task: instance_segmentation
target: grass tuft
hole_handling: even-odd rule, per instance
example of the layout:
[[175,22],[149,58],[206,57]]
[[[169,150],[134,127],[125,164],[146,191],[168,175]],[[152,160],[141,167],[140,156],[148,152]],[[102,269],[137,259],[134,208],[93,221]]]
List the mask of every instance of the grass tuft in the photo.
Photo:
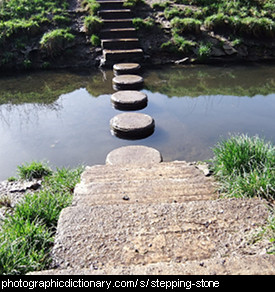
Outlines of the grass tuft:
[[275,196],[275,147],[269,142],[256,136],[254,137],[250,137],[246,135],[232,135],[228,140],[224,140],[218,143],[213,149],[214,156],[212,160],[212,166],[214,173],[220,184],[221,191],[226,193],[231,196],[242,197],[249,197],[258,196],[274,200]]
[[[50,254],[54,239],[57,223],[61,210],[71,204],[72,196],[75,186],[79,181],[83,168],[81,167],[71,170],[63,168],[49,174],[44,178],[41,191],[31,194],[27,194],[23,200],[15,206],[13,214],[9,215],[4,221],[1,226],[0,235],[0,274],[25,274],[31,271],[35,271],[47,269],[51,262]],[[49,169],[44,163],[43,168]],[[40,164],[36,162],[35,165]]]

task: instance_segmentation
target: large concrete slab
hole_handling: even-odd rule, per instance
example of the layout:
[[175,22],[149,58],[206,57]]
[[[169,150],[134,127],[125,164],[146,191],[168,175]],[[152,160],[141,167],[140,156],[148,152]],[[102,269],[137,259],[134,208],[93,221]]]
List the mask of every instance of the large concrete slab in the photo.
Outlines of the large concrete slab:
[[[69,269],[78,270],[85,269],[103,271],[124,267],[130,271],[132,266],[151,265],[156,264],[161,267],[160,263],[164,263],[162,272],[167,273],[170,264],[173,271],[180,266],[174,264],[182,263],[182,270],[178,270],[179,274],[190,273],[196,267],[199,273],[203,271],[203,267],[208,267],[217,273],[225,273],[231,270],[227,260],[232,263],[236,258],[234,272],[239,273],[249,262],[249,268],[243,269],[246,271],[253,267],[253,256],[248,260],[248,255],[261,254],[266,255],[267,242],[263,241],[252,244],[253,240],[268,217],[268,210],[261,200],[224,199],[220,200],[198,201],[168,204],[155,203],[147,204],[89,206],[89,204],[64,209],[60,217],[53,252],[54,260],[59,269]],[[262,260],[267,271],[275,273],[273,255],[267,260]],[[258,265],[257,274],[263,271]],[[196,263],[195,267],[192,263]]]

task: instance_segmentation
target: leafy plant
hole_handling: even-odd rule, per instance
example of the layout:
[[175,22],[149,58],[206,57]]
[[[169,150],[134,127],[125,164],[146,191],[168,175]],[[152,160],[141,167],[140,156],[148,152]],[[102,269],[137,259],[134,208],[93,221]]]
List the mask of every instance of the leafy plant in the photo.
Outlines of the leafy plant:
[[52,174],[52,170],[44,163],[40,162],[33,161],[35,162],[27,163],[23,164],[17,167],[19,176],[21,179],[25,179],[29,180],[43,178],[41,177],[47,176]]
[[90,16],[86,16],[84,20],[84,27],[87,34],[92,35],[90,34],[95,34],[99,33],[100,30],[103,24],[102,20],[98,17],[97,16],[89,15]]
[[239,196],[261,196],[274,199],[275,195],[275,147],[270,143],[266,142],[258,137],[249,137],[246,135],[242,135],[238,136],[231,136],[228,140],[224,140],[218,143],[213,149],[214,156],[212,160],[214,173],[219,181],[222,190],[230,195]]
[[44,34],[41,39],[40,42],[41,48],[45,50],[46,51],[48,55],[54,56],[60,54],[64,49],[67,44],[71,42],[75,39],[74,35],[70,33],[68,29],[55,29]]

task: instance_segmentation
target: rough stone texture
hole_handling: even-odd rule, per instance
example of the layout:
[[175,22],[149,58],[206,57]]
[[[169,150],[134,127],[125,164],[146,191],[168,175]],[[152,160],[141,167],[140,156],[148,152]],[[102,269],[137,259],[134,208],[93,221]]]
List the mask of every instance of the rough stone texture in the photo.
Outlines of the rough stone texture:
[[141,67],[140,64],[136,63],[117,63],[119,64],[114,64],[113,68],[114,72],[116,75],[127,74],[134,74],[140,71]]
[[122,113],[112,118],[110,122],[111,129],[114,135],[115,135],[121,138],[130,139],[139,139],[147,137],[153,133],[155,125],[154,120],[151,116],[145,114],[139,113]]
[[83,275],[118,274],[145,274],[150,275],[171,274],[275,274],[275,256],[265,253],[272,245],[267,239],[255,240],[267,220],[269,212],[264,200],[256,199],[214,199],[214,182],[212,177],[206,176],[194,164],[183,162],[163,163],[146,166],[130,166],[99,165],[86,168],[79,183],[75,189],[74,198],[72,206],[63,210],[60,216],[52,255],[56,269],[31,274],[50,275],[79,274]]
[[[154,164],[149,166],[127,166],[105,165],[98,165],[91,167],[87,167],[81,178],[81,182],[76,186],[73,201],[73,205],[84,204],[94,205],[109,204],[123,204],[152,203],[156,202],[163,203],[169,203],[182,202],[194,200],[206,200],[214,198],[214,185],[212,177],[207,177],[194,165],[184,162],[175,162],[171,163],[163,162],[158,164]],[[124,199],[128,196],[128,200]]]
[[162,161],[162,157],[159,151],[153,148],[139,145],[135,145],[131,146],[128,146],[122,147],[115,149],[108,154],[106,158],[106,164],[113,165],[148,165],[156,163],[160,163]]
[[[140,265],[151,265],[155,263],[164,263],[169,272],[169,263],[173,265],[181,263],[184,268],[180,274],[202,272],[203,267],[215,273],[230,273],[231,269],[237,273],[251,269],[255,272],[275,272],[274,257],[269,255],[269,259],[258,258],[264,265],[249,260],[249,255],[266,253],[266,243],[250,244],[259,227],[264,224],[268,214],[267,209],[260,200],[223,199],[214,201],[198,201],[170,204],[154,203],[150,204],[108,205],[72,207],[64,209],[61,214],[53,253],[55,261],[59,268],[88,269],[103,270],[118,267]],[[163,267],[162,272],[168,273]]]
[[113,104],[116,109],[127,110],[136,110],[141,109],[147,106],[148,100],[147,96],[145,93],[137,91],[131,90],[126,90],[122,91],[119,91],[115,93],[111,96],[111,100]]
[[120,75],[113,78],[113,84],[114,88],[119,89],[117,90],[140,89],[143,85],[144,81],[142,77],[138,75],[126,74],[124,75]]

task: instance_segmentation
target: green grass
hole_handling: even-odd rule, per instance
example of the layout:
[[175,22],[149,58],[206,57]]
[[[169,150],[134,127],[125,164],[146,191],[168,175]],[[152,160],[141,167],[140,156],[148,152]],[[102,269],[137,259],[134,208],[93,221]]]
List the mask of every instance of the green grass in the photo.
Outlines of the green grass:
[[43,176],[47,176],[52,174],[52,171],[46,163],[33,161],[34,162],[23,164],[17,167],[18,173],[20,179],[30,180],[35,179],[39,179],[43,177]]
[[48,175],[44,179],[42,189],[34,194],[27,194],[23,200],[14,207],[13,214],[7,217],[1,226],[0,237],[0,274],[26,274],[27,272],[40,270],[48,268],[51,261],[50,252],[53,244],[56,227],[59,215],[62,209],[70,205],[72,199],[72,195],[75,185],[79,182],[83,167],[70,170],[63,168],[56,171]]
[[98,17],[97,16],[89,15],[90,16],[86,16],[84,20],[84,27],[87,34],[90,35],[99,33],[101,28],[102,28],[103,24],[102,20]]
[[213,149],[214,156],[212,160],[212,166],[214,173],[220,184],[220,190],[230,196],[243,197],[249,197],[258,196],[274,200],[275,196],[275,147],[270,143],[256,136],[252,137],[245,135],[236,136],[232,136],[227,140],[223,140],[216,145]]
[[[213,148],[214,156],[212,160],[212,169],[218,182],[220,192],[226,196],[232,197],[243,198],[258,197],[266,199],[273,202],[275,198],[275,149],[274,145],[256,136],[252,137],[245,135],[232,135],[229,139],[221,141]],[[275,252],[275,207],[270,207],[270,215],[265,225],[257,235],[257,241],[264,237],[268,238],[272,244],[267,252],[274,254]]]
[[40,42],[41,48],[45,50],[49,56],[56,56],[62,53],[68,43],[72,42],[75,38],[75,36],[74,35],[70,33],[69,29],[55,29],[53,30],[45,33],[42,37]]

